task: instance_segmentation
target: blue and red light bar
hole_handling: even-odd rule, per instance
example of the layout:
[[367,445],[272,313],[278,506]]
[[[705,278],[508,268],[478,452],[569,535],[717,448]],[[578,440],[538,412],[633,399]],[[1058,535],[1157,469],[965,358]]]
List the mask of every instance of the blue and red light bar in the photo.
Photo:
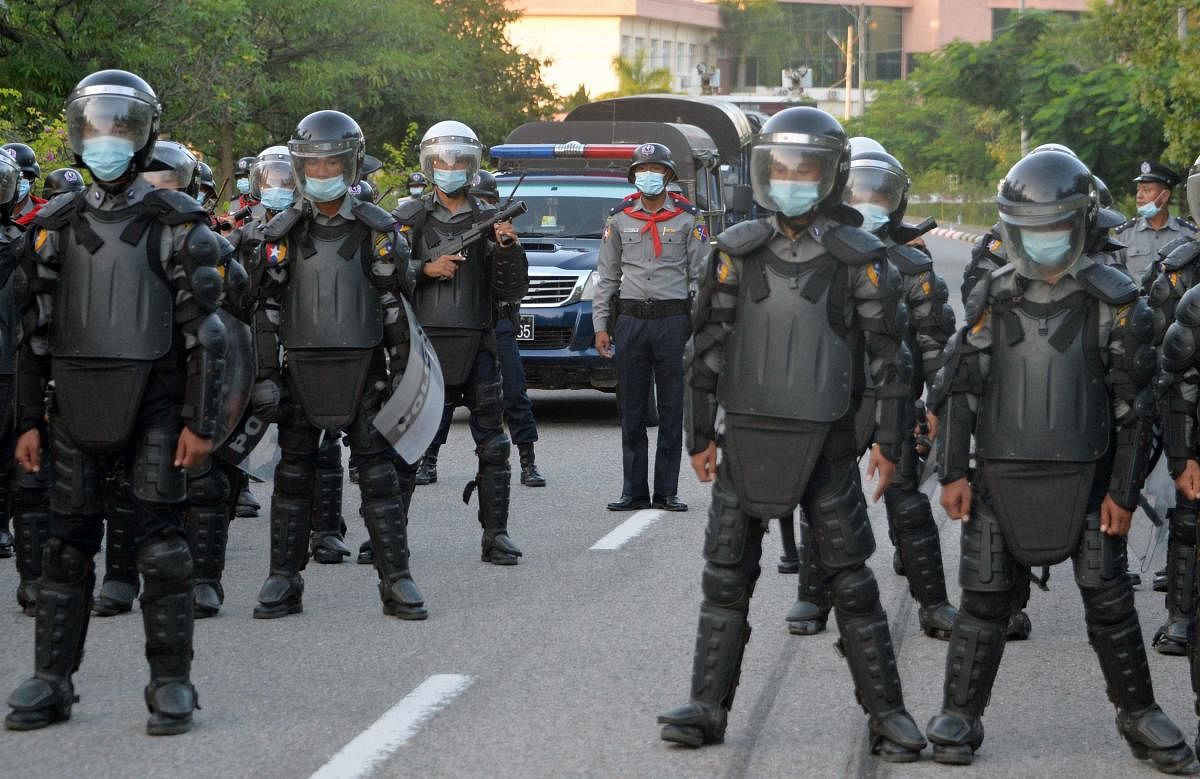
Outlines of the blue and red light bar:
[[613,160],[632,159],[635,150],[639,144],[585,144],[578,142],[570,142],[562,144],[504,144],[491,147],[490,154],[492,158],[514,160],[523,159],[527,160],[550,159],[609,159]]

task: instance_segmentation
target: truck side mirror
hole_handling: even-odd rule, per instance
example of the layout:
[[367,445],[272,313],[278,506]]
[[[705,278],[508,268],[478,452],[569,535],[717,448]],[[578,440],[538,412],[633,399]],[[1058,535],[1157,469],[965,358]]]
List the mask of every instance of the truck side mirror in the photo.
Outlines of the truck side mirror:
[[742,184],[734,187],[731,206],[730,210],[744,214],[750,214],[754,206],[752,186]]

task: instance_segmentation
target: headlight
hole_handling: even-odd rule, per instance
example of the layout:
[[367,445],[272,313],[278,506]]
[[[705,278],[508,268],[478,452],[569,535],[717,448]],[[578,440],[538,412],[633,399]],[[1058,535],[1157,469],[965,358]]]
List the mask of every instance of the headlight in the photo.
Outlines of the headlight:
[[594,294],[596,281],[596,271],[591,271],[586,278],[581,293],[580,300],[592,301]]

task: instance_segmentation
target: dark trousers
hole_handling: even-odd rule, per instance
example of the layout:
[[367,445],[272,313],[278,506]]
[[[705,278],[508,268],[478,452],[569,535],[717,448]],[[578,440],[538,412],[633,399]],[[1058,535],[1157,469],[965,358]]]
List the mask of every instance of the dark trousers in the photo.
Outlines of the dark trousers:
[[[525,378],[512,322],[506,318],[500,318],[495,329],[503,391],[504,421],[508,428],[511,441],[518,445],[533,443],[539,439],[531,403],[526,391]],[[439,428],[431,445],[438,448],[446,443],[455,407],[459,404],[451,400],[449,392]],[[478,443],[479,438],[473,427],[472,431]],[[487,366],[482,366],[482,370],[487,371]]]
[[642,319],[622,313],[617,319],[614,333],[615,361],[619,387],[618,396],[622,429],[623,481],[622,496],[649,497],[648,472],[647,404],[652,381],[656,390],[659,419],[654,475],[654,498],[677,495],[682,445],[684,370],[683,359],[685,346],[690,334],[690,319],[685,313],[660,318]]

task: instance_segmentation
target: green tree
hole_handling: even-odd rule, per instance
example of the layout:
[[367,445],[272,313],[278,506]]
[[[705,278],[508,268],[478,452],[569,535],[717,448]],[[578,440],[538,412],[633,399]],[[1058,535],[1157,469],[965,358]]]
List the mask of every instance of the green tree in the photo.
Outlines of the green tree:
[[664,67],[648,69],[644,50],[638,50],[632,58],[617,56],[612,59],[612,68],[618,79],[617,91],[601,94],[598,99],[650,93],[666,93],[671,91],[671,74],[669,69]]

